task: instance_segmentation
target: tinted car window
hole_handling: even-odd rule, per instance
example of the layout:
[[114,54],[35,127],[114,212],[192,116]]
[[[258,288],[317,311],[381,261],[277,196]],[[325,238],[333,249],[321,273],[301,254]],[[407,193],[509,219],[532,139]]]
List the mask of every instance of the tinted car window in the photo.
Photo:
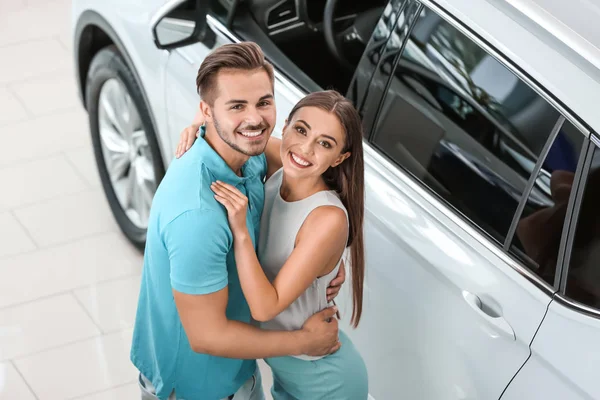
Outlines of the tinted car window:
[[364,52],[360,60],[350,85],[347,96],[357,107],[361,111],[362,105],[358,104],[358,99],[365,99],[375,69],[384,53],[385,46],[392,32],[395,28],[398,17],[398,11],[404,8],[409,0],[393,0],[388,3],[383,12],[381,17],[376,26]]
[[600,309],[600,215],[598,208],[600,201],[600,148],[595,147],[591,167],[588,174],[582,198],[571,252],[566,289],[566,295],[571,298],[589,306]]
[[549,284],[554,285],[556,267],[563,229],[573,182],[579,157],[584,141],[584,135],[568,122],[564,122],[550,148],[534,183],[516,227],[515,233],[509,251]]
[[348,97],[353,98],[353,90],[363,100],[359,103],[355,102],[365,127],[364,134],[368,138],[375,120],[379,104],[384,92],[395,62],[400,52],[402,44],[405,40],[415,19],[418,17],[422,5],[412,1],[392,1],[388,5],[374,32],[366,52],[364,53],[355,75],[355,85],[351,85]]
[[504,242],[516,210],[540,153],[559,117],[559,113],[514,74],[476,44],[429,9],[424,8],[393,71],[390,85],[382,105],[372,141],[377,148],[410,173],[469,220],[500,243]]

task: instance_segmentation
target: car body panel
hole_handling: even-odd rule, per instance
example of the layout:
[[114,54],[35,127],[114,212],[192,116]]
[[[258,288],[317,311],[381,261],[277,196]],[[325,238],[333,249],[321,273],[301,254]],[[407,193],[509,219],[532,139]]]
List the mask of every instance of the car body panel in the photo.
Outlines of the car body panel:
[[[558,398],[588,399],[600,397],[600,392],[593,373],[600,362],[598,347],[590,348],[600,331],[600,321],[552,299],[555,290],[543,283],[539,283],[531,272],[504,252],[502,245],[493,241],[365,141],[366,208],[365,213],[366,278],[363,320],[357,329],[350,328],[351,300],[349,284],[345,284],[337,301],[344,317],[341,324],[365,359],[369,373],[371,397],[378,400],[397,398],[424,399],[535,399]],[[574,58],[572,49],[565,48],[570,39],[552,23],[541,28],[533,23],[537,14],[525,6],[529,0],[422,0],[424,4],[470,35],[477,34],[486,41],[493,56],[510,59],[512,68],[586,134],[588,127],[600,129],[600,114],[596,109],[600,101],[600,81],[594,69],[595,58],[587,53]],[[73,0],[73,35],[84,13],[96,13],[109,24],[138,79],[152,114],[165,165],[170,163],[182,129],[189,125],[197,110],[199,99],[195,89],[195,79],[199,65],[210,49],[200,42],[168,51],[157,49],[152,38],[151,21],[166,1]],[[289,110],[305,93],[285,71],[276,71],[275,94],[278,112],[274,135],[279,137]],[[359,69],[360,78],[367,83],[354,100],[359,104],[369,98],[370,113],[379,115],[380,98],[368,97],[374,68]],[[241,40],[217,19],[209,15],[208,24],[217,35],[216,46]],[[398,35],[388,35],[393,24],[388,15],[380,24],[379,41],[399,51]],[[464,149],[475,145],[465,142],[460,148],[444,145],[442,150],[456,158],[468,159]],[[470,164],[474,171],[495,179],[483,157]],[[483,311],[473,306],[473,296],[480,298]],[[365,129],[370,132],[376,121],[372,115]],[[527,183],[514,178],[511,184],[520,188]],[[377,88],[377,93],[385,92],[386,86]],[[552,0],[536,0],[541,4]]]
[[597,369],[600,364],[600,347],[598,340],[600,329],[600,320],[593,316],[584,314],[573,309],[561,301],[553,301],[549,308],[543,323],[531,346],[532,354],[531,358],[519,373],[503,395],[501,400],[546,399],[591,400],[600,398]]
[[[542,320],[550,298],[507,264],[505,257],[488,244],[488,239],[460,221],[445,214],[437,200],[412,180],[400,172],[393,172],[395,167],[372,149],[367,149],[365,239],[367,267],[365,287],[365,302],[364,319],[356,330],[343,326],[365,358],[370,375],[371,393],[375,399],[395,398],[400,392],[408,398],[431,399],[471,399],[498,398],[511,379],[529,356],[529,344]],[[475,294],[505,319],[515,332],[516,340],[505,335],[465,302],[463,290]],[[349,297],[346,292],[339,303],[348,318],[350,304]]]

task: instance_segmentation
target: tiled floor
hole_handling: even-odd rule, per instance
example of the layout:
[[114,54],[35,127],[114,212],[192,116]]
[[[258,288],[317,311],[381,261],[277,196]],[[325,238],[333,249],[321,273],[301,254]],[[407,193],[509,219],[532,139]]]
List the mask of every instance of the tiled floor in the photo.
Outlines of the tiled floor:
[[77,98],[70,47],[70,0],[0,0],[0,154],[0,400],[61,400],[65,399],[106,400],[139,399],[135,370],[128,358],[142,263],[142,255],[128,243],[119,231],[108,208],[98,179],[87,127],[87,117]]

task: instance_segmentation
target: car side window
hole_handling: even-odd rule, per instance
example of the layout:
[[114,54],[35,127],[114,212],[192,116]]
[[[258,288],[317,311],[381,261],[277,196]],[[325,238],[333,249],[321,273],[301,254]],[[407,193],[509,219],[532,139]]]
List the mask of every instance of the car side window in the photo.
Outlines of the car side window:
[[544,160],[526,200],[522,205],[523,209],[516,223],[509,249],[510,253],[518,259],[550,285],[554,285],[556,269],[562,235],[568,208],[570,195],[579,157],[585,141],[582,133],[569,122],[565,121],[559,128]]
[[500,244],[504,244],[515,213],[543,148],[561,115],[524,82],[485,50],[431,10],[424,7],[395,66],[389,86],[381,106],[373,135],[371,140],[374,146],[436,194],[456,211]]
[[[380,63],[385,52],[386,46],[395,28],[398,21],[398,10],[404,10],[409,0],[392,0],[387,5],[384,10],[380,19],[377,24],[355,71],[346,96],[356,105],[360,114],[365,106],[365,101],[367,97],[375,70]],[[359,99],[362,100],[361,104],[358,103]]]
[[[397,0],[390,3],[390,10],[380,21],[360,62],[356,72],[354,82],[360,83],[362,80],[363,85],[357,85],[357,97],[362,98],[360,104],[352,98],[353,87],[351,86],[348,97],[354,100],[362,119],[363,126],[372,127],[377,115],[379,101],[382,97],[394,65],[408,34],[422,7],[420,3],[413,1]],[[367,139],[371,133],[370,129],[365,129],[364,134]]]
[[566,285],[566,296],[581,303],[600,310],[600,214],[597,209],[600,202],[600,148],[594,145],[591,163],[582,194],[573,240]]

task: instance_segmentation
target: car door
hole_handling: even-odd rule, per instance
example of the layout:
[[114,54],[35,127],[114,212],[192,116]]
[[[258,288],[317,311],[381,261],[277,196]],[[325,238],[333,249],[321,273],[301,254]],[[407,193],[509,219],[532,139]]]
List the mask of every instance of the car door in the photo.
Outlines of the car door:
[[564,266],[560,275],[560,291],[555,297],[549,308],[546,316],[531,346],[532,353],[531,357],[509,386],[502,398],[510,400],[523,399],[554,399],[587,400],[600,398],[600,385],[597,374],[600,363],[600,280],[600,222],[597,206],[599,201],[600,151],[600,139],[592,133],[592,140],[580,173],[574,179],[572,191],[577,193],[572,204],[574,209],[569,230]]
[[[512,245],[521,210],[550,205],[551,197],[537,183],[546,171],[547,155],[555,146],[565,119],[507,64],[499,62],[492,48],[465,32],[463,25],[428,1],[422,1],[416,19],[407,14],[400,20],[388,45],[397,55],[388,57],[378,66],[361,110],[370,141],[365,150],[367,184],[365,226],[367,272],[364,318],[357,330],[349,333],[366,360],[370,381],[370,393],[376,399],[398,398],[431,399],[497,399],[530,355],[529,347],[556,289],[537,274],[537,270],[517,256]],[[507,85],[493,86],[488,79],[491,70]],[[510,110],[511,101],[520,94],[520,107],[501,114],[497,110]],[[515,161],[516,157],[531,168],[524,168]],[[493,90],[505,86],[506,92]],[[486,91],[486,97],[474,95]],[[505,106],[493,109],[492,104]]]

